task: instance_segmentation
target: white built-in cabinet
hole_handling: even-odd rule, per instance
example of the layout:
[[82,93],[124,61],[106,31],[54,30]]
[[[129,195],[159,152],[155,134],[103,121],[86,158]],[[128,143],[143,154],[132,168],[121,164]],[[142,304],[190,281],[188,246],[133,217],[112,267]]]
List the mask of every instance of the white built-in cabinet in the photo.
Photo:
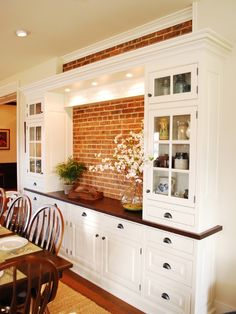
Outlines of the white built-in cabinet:
[[83,207],[56,200],[52,200],[62,211],[65,222],[65,234],[60,254],[73,262],[73,269],[74,271],[99,285],[107,288],[114,286],[119,292],[119,288],[127,289],[137,293],[140,293],[141,275],[141,264],[142,246],[139,245],[142,238],[142,229],[135,224],[124,220],[105,215]]
[[[146,159],[144,170],[142,222],[136,223],[122,219],[50,197],[46,198],[36,191],[46,192],[62,190],[53,170],[57,162],[63,161],[68,154],[68,141],[73,137],[66,123],[67,115],[63,95],[57,92],[47,92],[48,81],[42,82],[40,87],[45,90],[38,98],[37,85],[33,85],[23,91],[26,99],[26,134],[24,159],[25,171],[23,177],[24,187],[31,189],[30,194],[34,209],[45,201],[55,204],[61,209],[65,223],[65,232],[60,254],[72,262],[74,271],[122,299],[149,314],[201,314],[214,313],[215,259],[215,250],[216,232],[221,230],[217,217],[218,197],[218,170],[219,108],[221,100],[222,68],[222,57],[231,47],[214,33],[202,31],[146,47],[135,56],[134,51],[127,59],[127,69],[139,63],[145,70],[145,94],[144,147]],[[117,67],[115,59],[102,61],[90,69],[84,68],[63,73],[61,78],[50,81],[50,88],[56,90],[64,79],[63,86],[104,73],[104,67],[111,68],[110,61]]]
[[143,218],[150,221],[193,232],[201,232],[217,225],[218,189],[217,175],[218,155],[219,109],[222,71],[222,61],[218,54],[201,47],[192,47],[192,50],[178,52],[175,56],[159,56],[161,62],[155,61],[146,66],[145,125],[145,153],[147,157],[151,157],[152,161],[147,162],[145,166],[144,183],[144,195]]
[[38,96],[38,93],[25,94],[25,104],[24,151],[24,166],[25,171],[24,182],[25,187],[39,191],[54,191],[60,189],[60,183],[55,173],[55,166],[57,163],[65,160],[67,155],[66,146],[68,141],[67,136],[67,124],[68,114],[64,108],[64,99],[60,94],[47,92],[42,96]]

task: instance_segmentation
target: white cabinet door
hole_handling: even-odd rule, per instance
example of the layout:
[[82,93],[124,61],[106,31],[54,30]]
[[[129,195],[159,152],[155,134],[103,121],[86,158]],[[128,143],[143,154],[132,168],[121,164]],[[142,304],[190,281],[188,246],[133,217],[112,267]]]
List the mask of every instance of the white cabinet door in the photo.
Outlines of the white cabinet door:
[[78,224],[76,224],[75,229],[75,260],[79,265],[82,268],[88,273],[92,272],[96,277],[96,274],[100,276],[101,260],[101,234],[97,226],[89,223],[90,222],[85,222]]
[[[195,185],[195,170],[196,148],[196,109],[193,107],[188,107],[184,108],[178,108],[170,110],[157,109],[149,111],[148,138],[148,142],[147,155],[153,157],[153,163],[146,168],[145,198],[155,200],[186,206],[194,207]],[[191,130],[187,135],[187,124],[191,125]]]
[[149,103],[163,102],[167,102],[180,100],[197,98],[197,77],[198,71],[196,63],[195,64],[163,70],[162,70],[149,73],[148,80],[148,91]]
[[55,204],[61,211],[63,216],[64,222],[64,233],[62,243],[60,250],[60,254],[71,261],[73,261],[74,255],[74,243],[75,225],[72,219],[71,218],[71,211],[70,206],[68,203],[59,201],[55,199],[52,199],[52,204]]
[[131,290],[135,292],[139,292],[141,280],[141,255],[142,251],[140,243],[128,239],[121,236],[117,236],[110,233],[106,235],[102,236],[102,250],[103,254],[102,267],[102,277],[117,284],[121,285],[127,289]]

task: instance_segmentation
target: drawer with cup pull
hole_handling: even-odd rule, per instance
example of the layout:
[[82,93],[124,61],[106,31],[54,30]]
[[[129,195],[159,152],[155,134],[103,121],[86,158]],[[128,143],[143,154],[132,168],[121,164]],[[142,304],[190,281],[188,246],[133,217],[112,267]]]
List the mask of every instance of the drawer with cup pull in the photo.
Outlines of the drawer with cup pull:
[[104,227],[110,232],[119,236],[127,236],[125,237],[131,238],[138,241],[142,239],[143,232],[143,228],[142,225],[131,222],[120,218],[116,218],[108,215],[104,215]]
[[156,228],[152,228],[148,227],[150,228],[145,228],[145,242],[151,244],[151,242],[154,247],[159,247],[179,255],[182,254],[188,254],[193,255],[194,253],[195,244],[194,240],[186,237],[169,232],[164,231]]
[[148,204],[147,203],[147,208],[146,210],[144,219],[150,220],[157,223],[168,225],[173,227],[182,228],[188,228],[186,227],[193,228],[195,225],[195,216],[192,212],[190,213],[180,211],[175,209],[174,205],[172,210],[171,207],[158,206],[152,205],[152,203]]
[[165,251],[163,251],[158,248],[153,248],[151,245],[147,244],[145,248],[145,271],[149,271],[157,275],[161,275],[169,279],[177,281],[177,282],[182,283],[191,287],[192,283],[192,277],[193,261],[183,257],[177,256],[173,254],[169,254]]
[[186,287],[182,284],[179,284],[174,281],[166,279],[161,276],[156,276],[150,273],[146,273],[144,281],[143,292],[144,297],[150,302],[150,308],[151,306],[150,312],[155,313],[177,313],[188,314],[190,313],[191,299],[192,296],[190,288]]

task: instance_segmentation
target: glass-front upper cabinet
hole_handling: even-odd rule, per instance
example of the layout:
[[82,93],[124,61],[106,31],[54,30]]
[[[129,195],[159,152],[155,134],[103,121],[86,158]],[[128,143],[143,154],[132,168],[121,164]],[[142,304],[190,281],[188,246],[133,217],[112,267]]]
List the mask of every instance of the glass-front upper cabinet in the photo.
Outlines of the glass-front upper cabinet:
[[166,101],[196,98],[198,93],[197,80],[198,70],[197,65],[190,65],[188,66],[180,67],[170,70],[153,72],[149,77],[149,92],[148,90],[149,103],[153,102]]
[[169,201],[190,206],[194,203],[194,190],[196,143],[196,110],[192,108],[181,109],[163,110],[154,110],[149,112],[149,121],[151,122],[149,126],[149,151],[153,160],[152,165],[148,167],[149,177],[147,189],[148,197],[164,201]]
[[34,101],[36,102],[29,103],[25,106],[27,106],[27,118],[40,118],[42,116],[43,112],[43,102],[41,101]]
[[28,133],[28,164],[27,168],[29,173],[40,174],[42,174],[42,126],[39,124],[35,123],[35,124],[28,125],[27,129]]

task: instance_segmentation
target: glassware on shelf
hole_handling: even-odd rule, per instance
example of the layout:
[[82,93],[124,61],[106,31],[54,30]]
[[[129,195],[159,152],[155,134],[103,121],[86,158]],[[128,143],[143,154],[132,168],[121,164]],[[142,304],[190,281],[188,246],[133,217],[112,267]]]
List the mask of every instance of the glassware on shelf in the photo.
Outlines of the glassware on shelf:
[[180,74],[174,75],[174,88],[173,93],[175,94],[189,92],[191,91],[191,84],[187,83],[190,82],[191,82],[191,73],[184,73]]
[[169,122],[167,118],[166,117],[162,117],[161,119],[160,117],[159,124],[159,139],[162,140],[168,140],[169,138]]
[[121,203],[124,209],[128,211],[141,211],[142,209],[143,197],[142,193],[143,189],[142,181],[137,180],[137,181],[132,182],[129,186],[124,192],[121,198]]
[[175,156],[174,163],[174,168],[183,170],[187,170],[189,166],[189,161],[188,154],[186,153],[177,152]]
[[162,88],[163,92],[163,95],[169,95],[170,93],[170,84],[168,80],[169,79],[164,79]]
[[183,121],[177,121],[177,139],[180,140],[186,140],[188,139],[187,135],[186,131],[187,133],[187,122]]

